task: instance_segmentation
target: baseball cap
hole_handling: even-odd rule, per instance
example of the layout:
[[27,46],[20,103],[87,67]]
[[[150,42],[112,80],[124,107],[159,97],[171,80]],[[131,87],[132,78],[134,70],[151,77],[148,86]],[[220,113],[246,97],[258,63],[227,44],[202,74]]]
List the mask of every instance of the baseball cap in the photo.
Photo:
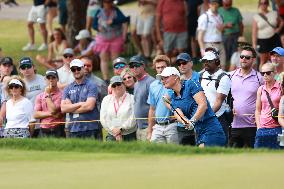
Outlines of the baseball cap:
[[113,66],[114,66],[119,63],[122,63],[127,64],[127,63],[126,59],[122,57],[119,57],[113,60]]
[[29,57],[22,57],[24,58],[20,59],[19,67],[21,68],[22,66],[27,65],[28,66],[32,66],[33,64],[32,59]]
[[91,37],[90,32],[86,29],[82,29],[84,30],[80,30],[79,34],[75,36],[75,39],[78,40],[89,38]]
[[73,67],[84,67],[84,63],[79,59],[75,59],[71,61],[70,64],[70,68]]
[[115,83],[122,83],[123,81],[121,77],[119,76],[113,76],[110,80],[110,85],[114,84]]
[[46,77],[50,76],[54,76],[54,77],[58,78],[58,74],[56,70],[52,69],[50,69],[46,71]]
[[3,57],[0,62],[0,64],[6,64],[13,65],[13,59],[10,57]]
[[207,51],[206,53],[205,51],[203,58],[202,57],[201,61],[208,60],[210,60],[208,61],[212,60],[218,59],[218,56],[216,55],[217,54],[211,51]]
[[161,74],[158,74],[159,76],[166,77],[173,75],[176,75],[180,77],[180,74],[178,70],[174,67],[166,67],[162,72]]
[[63,53],[63,55],[69,54],[74,55],[74,52],[72,48],[66,48]]
[[140,64],[145,64],[145,62],[144,58],[140,55],[134,55],[136,56],[132,56],[129,61],[129,64],[137,63]]
[[214,3],[215,2],[219,4],[220,4],[219,0],[209,0],[209,3]]
[[284,56],[284,48],[280,47],[275,47],[271,52],[270,50],[270,54],[276,53],[280,55],[280,56]]
[[8,85],[14,84],[19,85],[23,87],[23,84],[17,79],[12,79],[9,83]]
[[191,61],[191,58],[189,54],[187,53],[181,53],[177,56],[176,61],[176,62],[180,61],[180,60],[188,62]]

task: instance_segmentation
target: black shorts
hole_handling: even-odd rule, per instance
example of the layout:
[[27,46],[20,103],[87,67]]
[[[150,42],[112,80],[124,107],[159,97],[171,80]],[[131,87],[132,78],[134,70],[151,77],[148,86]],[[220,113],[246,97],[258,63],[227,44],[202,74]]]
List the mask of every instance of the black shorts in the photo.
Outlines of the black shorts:
[[279,47],[283,46],[281,44],[280,38],[278,34],[273,35],[271,38],[265,39],[257,39],[257,45],[258,45],[257,49],[259,53],[267,53],[274,49],[275,47]]

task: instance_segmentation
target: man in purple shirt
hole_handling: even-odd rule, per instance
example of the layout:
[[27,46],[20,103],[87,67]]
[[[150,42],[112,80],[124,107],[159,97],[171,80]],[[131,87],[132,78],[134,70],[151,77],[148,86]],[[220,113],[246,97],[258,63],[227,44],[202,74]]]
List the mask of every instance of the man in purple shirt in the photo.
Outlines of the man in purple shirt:
[[233,107],[234,117],[232,125],[231,135],[229,143],[231,147],[253,147],[255,141],[256,127],[254,115],[256,107],[257,88],[263,84],[263,80],[259,72],[255,71],[253,68],[253,64],[255,60],[256,56],[256,52],[253,48],[248,46],[243,48],[241,52],[240,58],[241,68],[240,68],[233,72],[231,72],[232,85],[231,90],[232,96],[234,100],[233,103]]

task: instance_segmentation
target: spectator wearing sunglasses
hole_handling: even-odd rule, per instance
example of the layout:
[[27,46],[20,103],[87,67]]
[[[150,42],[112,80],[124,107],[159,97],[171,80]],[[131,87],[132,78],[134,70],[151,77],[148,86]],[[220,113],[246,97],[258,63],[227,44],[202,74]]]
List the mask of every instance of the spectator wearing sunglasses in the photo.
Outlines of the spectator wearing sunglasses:
[[112,90],[112,94],[107,95],[103,100],[101,109],[100,113],[100,117],[101,123],[108,133],[106,137],[106,141],[131,141],[136,140],[136,132],[137,128],[134,113],[134,96],[126,92],[126,88],[121,77],[119,76],[113,76],[110,81],[110,83]]
[[133,73],[137,80],[137,81],[134,86],[134,107],[135,117],[138,118],[137,123],[138,128],[137,131],[137,139],[142,141],[146,141],[147,137],[148,120],[147,119],[150,106],[147,102],[147,98],[149,93],[149,89],[150,85],[155,79],[148,74],[145,69],[145,61],[143,57],[138,55],[134,55],[136,56],[131,57],[128,65],[130,69]]
[[280,148],[279,144],[277,140],[278,134],[282,134],[282,130],[277,117],[273,119],[271,111],[275,111],[272,109],[278,109],[280,101],[282,94],[281,84],[275,80],[275,69],[274,65],[270,63],[267,63],[262,66],[260,74],[263,76],[264,81],[264,85],[258,88],[257,95],[256,105],[255,118],[257,127],[255,143],[253,148],[265,148],[278,149]]
[[90,80],[85,77],[84,70],[84,63],[78,59],[73,59],[70,64],[70,69],[75,79],[75,81],[70,84],[64,89],[63,98],[61,102],[61,111],[64,113],[69,113],[71,122],[67,124],[67,128],[69,132],[69,136],[72,138],[93,138],[97,139],[100,133],[99,126],[97,121],[91,121],[94,120],[99,120],[99,112],[97,106],[96,101],[98,97],[98,90],[96,84]]
[[25,97],[26,93],[26,85],[24,81],[19,77],[17,76],[13,76],[8,83],[7,88],[6,86],[6,91],[10,98],[7,102],[6,105],[6,117],[7,121],[6,126],[4,132],[4,137],[7,138],[30,138],[29,125],[33,112],[33,107],[32,103],[29,99]]
[[134,86],[136,82],[136,78],[134,76],[133,72],[130,72],[132,71],[128,68],[126,68],[121,72],[120,76],[122,77],[124,85],[126,86],[126,91],[130,94],[134,94]]
[[[36,73],[36,70],[34,65],[32,59],[28,57],[25,57],[20,60],[19,67],[20,72],[22,75],[26,85],[27,93],[26,97],[32,102],[32,103],[34,107],[36,96],[45,90],[46,84],[44,77],[41,75]],[[30,126],[31,132],[31,136],[33,137],[37,137],[39,133],[40,126],[38,125],[31,124]],[[37,122],[38,120],[37,121],[34,117],[32,120],[31,118],[31,123]]]
[[177,56],[176,61],[176,65],[177,65],[179,70],[181,74],[181,80],[192,80],[196,82],[199,82],[199,73],[195,71],[192,70],[193,64],[192,60],[189,54],[187,53],[181,53]]
[[233,99],[233,108],[234,116],[232,124],[231,134],[231,138],[229,140],[229,145],[232,147],[246,147],[253,148],[255,142],[256,126],[254,117],[256,106],[257,90],[263,83],[263,79],[260,73],[253,69],[253,65],[255,61],[256,57],[256,52],[253,47],[248,46],[244,46],[241,52],[240,59],[241,67],[233,72],[230,73],[232,82],[231,87],[231,91]]
[[119,76],[123,70],[127,67],[127,63],[126,59],[122,57],[119,57],[113,60],[113,69],[114,75],[115,75]]

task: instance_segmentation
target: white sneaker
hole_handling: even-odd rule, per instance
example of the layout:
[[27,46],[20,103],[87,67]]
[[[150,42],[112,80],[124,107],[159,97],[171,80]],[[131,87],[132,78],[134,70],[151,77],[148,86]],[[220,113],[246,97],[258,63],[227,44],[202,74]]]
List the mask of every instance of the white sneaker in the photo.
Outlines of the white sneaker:
[[27,45],[22,48],[22,51],[31,51],[36,49],[34,44],[32,44],[28,43]]
[[43,51],[47,49],[48,49],[48,45],[43,43],[44,44],[41,44],[39,48],[36,50],[40,51]]

